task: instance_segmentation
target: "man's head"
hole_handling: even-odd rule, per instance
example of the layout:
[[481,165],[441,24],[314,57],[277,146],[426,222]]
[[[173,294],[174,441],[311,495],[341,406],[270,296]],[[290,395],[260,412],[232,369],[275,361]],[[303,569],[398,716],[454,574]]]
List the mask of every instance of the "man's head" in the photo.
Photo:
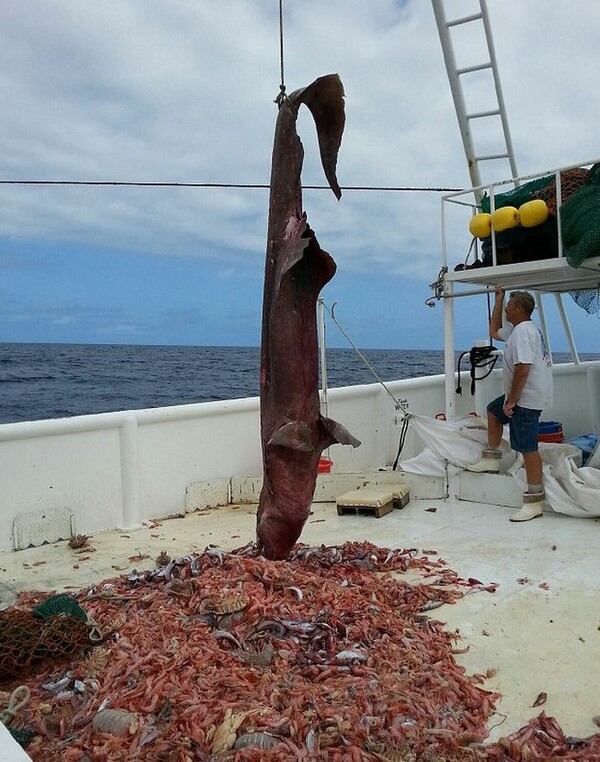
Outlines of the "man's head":
[[510,293],[510,297],[506,305],[506,316],[510,323],[516,325],[525,320],[529,320],[535,307],[535,302],[533,297],[528,292],[522,291],[515,291]]

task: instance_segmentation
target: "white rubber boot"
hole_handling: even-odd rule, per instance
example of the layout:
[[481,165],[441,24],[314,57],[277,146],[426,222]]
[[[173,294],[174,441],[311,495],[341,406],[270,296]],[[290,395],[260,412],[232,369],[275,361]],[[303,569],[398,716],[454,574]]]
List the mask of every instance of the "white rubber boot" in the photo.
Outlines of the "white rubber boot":
[[535,518],[542,517],[543,513],[543,508],[545,497],[545,493],[527,493],[523,493],[523,504],[520,510],[509,518],[509,521],[516,522],[528,521]]
[[503,454],[499,450],[484,449],[480,460],[473,464],[466,466],[466,469],[472,472],[487,473],[499,473],[500,463]]

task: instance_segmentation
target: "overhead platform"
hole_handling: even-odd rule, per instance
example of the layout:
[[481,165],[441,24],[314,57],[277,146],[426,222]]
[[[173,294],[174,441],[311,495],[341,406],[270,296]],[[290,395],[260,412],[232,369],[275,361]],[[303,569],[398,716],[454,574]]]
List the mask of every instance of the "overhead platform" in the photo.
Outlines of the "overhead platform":
[[447,284],[468,284],[482,288],[500,285],[508,290],[521,288],[556,293],[597,288],[600,283],[600,256],[585,260],[579,268],[571,268],[565,257],[551,259],[477,268],[446,273],[445,279]]
[[[578,227],[570,226],[570,248],[567,252],[572,261],[584,252],[588,254],[578,267],[572,267],[565,255],[562,237],[562,224],[567,218],[567,203],[572,223],[574,211],[572,201],[588,187],[598,185],[598,170],[593,176],[594,168],[600,167],[600,159],[480,186],[443,195],[441,207],[442,238],[441,267],[438,279],[431,285],[435,295],[426,302],[431,306],[439,299],[444,302],[444,342],[446,389],[446,417],[453,418],[457,407],[455,375],[454,304],[456,299],[487,293],[498,285],[507,290],[525,290],[534,292],[541,330],[548,346],[552,347],[547,327],[542,296],[551,293],[556,301],[572,360],[577,365],[580,361],[576,345],[562,299],[562,293],[584,291],[597,292],[600,288],[600,256],[590,256],[598,253],[597,236],[587,240],[583,237],[587,230],[581,227],[583,218],[576,217]],[[481,238],[483,259],[490,258],[493,265],[475,267],[466,265],[464,269],[455,270],[450,254],[467,247],[455,243],[471,234],[470,220],[484,208],[480,197],[487,198],[490,216],[503,206],[524,205],[535,198],[536,193],[553,199],[554,212],[545,217],[549,222],[554,215],[555,238],[550,236],[550,227],[536,236],[526,237],[529,229],[536,225],[523,226],[523,237],[509,238],[503,234],[513,228],[519,230],[519,221],[498,231],[491,225],[491,238]],[[582,208],[590,231],[599,225],[587,193]],[[514,259],[526,260],[497,265],[499,259],[506,259],[507,255]],[[543,255],[554,254],[546,259],[533,259],[531,253]],[[587,172],[587,180],[582,184],[582,171]],[[467,260],[477,238],[471,238],[472,243]],[[534,185],[539,180],[544,180],[545,185]],[[579,234],[573,239],[574,230]],[[563,179],[568,187],[563,188]]]

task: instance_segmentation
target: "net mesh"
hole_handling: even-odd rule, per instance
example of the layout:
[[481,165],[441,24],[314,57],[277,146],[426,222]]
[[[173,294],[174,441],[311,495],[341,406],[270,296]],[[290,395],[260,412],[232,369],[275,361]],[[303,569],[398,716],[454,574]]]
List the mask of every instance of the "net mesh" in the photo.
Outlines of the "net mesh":
[[578,306],[585,310],[589,314],[600,314],[600,291],[597,289],[592,289],[590,290],[582,290],[569,292],[571,296]]
[[[508,206],[513,206],[517,208],[523,204],[536,198],[536,193],[551,184],[553,180],[553,175],[530,181],[514,189],[494,196],[495,206],[496,209]],[[486,194],[482,200],[481,207],[483,212],[490,213],[490,197]]]
[[[556,257],[558,253],[558,240],[556,218],[550,217],[542,224],[531,228],[517,227],[495,234],[497,259],[498,265],[535,261]],[[481,245],[483,265],[487,266],[492,265],[492,239],[490,237],[483,240]]]
[[32,610],[10,609],[0,611],[0,681],[19,674],[41,660],[49,658],[57,659],[67,657],[93,645],[90,634],[95,625],[72,597],[61,595],[47,600]]
[[565,255],[571,267],[579,267],[585,259],[600,255],[600,184],[591,184],[581,188],[568,199],[561,207],[561,229]]
[[[561,231],[567,260],[572,267],[579,267],[586,258],[600,255],[600,164],[595,164],[587,173],[587,184],[578,188],[561,206]],[[590,314],[600,314],[600,290],[596,288],[569,292],[576,304]]]
[[[588,183],[589,177],[589,171],[583,168],[575,168],[560,173],[561,187],[561,201],[563,202],[582,187]],[[556,190],[556,182],[554,177],[550,182],[545,186],[535,191],[534,198],[544,200],[547,206],[549,214],[555,216],[557,207]]]

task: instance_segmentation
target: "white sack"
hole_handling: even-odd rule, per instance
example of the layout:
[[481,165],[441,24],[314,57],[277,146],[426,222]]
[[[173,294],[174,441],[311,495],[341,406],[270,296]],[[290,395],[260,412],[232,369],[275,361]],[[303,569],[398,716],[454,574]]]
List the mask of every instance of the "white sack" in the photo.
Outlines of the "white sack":
[[[481,420],[470,416],[446,421],[411,414],[410,421],[426,446],[419,455],[400,464],[402,470],[411,473],[432,476],[454,475],[479,459],[483,448],[487,447],[487,429]],[[573,445],[566,444],[540,443],[539,449],[543,464],[544,484],[547,505],[555,511],[577,517],[600,517],[600,469],[588,467],[579,467],[575,461],[581,459],[581,450]],[[526,491],[527,487],[522,455],[510,453],[517,458],[507,472],[513,476],[522,492]],[[505,449],[509,446],[504,439],[501,446]]]
[[[581,451],[572,445],[564,444],[548,444],[540,443],[540,449],[543,465],[544,485],[547,505],[557,512],[577,517],[600,517],[600,469],[576,466],[575,458],[581,458]],[[526,479],[522,456],[519,455],[513,467],[509,470],[522,491],[526,491]]]
[[[411,414],[410,423],[415,429],[425,444],[425,449],[417,456],[401,463],[402,470],[407,472],[435,476],[457,473],[468,465],[479,460],[483,448],[487,447],[487,429],[481,420],[469,415],[448,421]],[[445,470],[448,463],[448,471]]]

